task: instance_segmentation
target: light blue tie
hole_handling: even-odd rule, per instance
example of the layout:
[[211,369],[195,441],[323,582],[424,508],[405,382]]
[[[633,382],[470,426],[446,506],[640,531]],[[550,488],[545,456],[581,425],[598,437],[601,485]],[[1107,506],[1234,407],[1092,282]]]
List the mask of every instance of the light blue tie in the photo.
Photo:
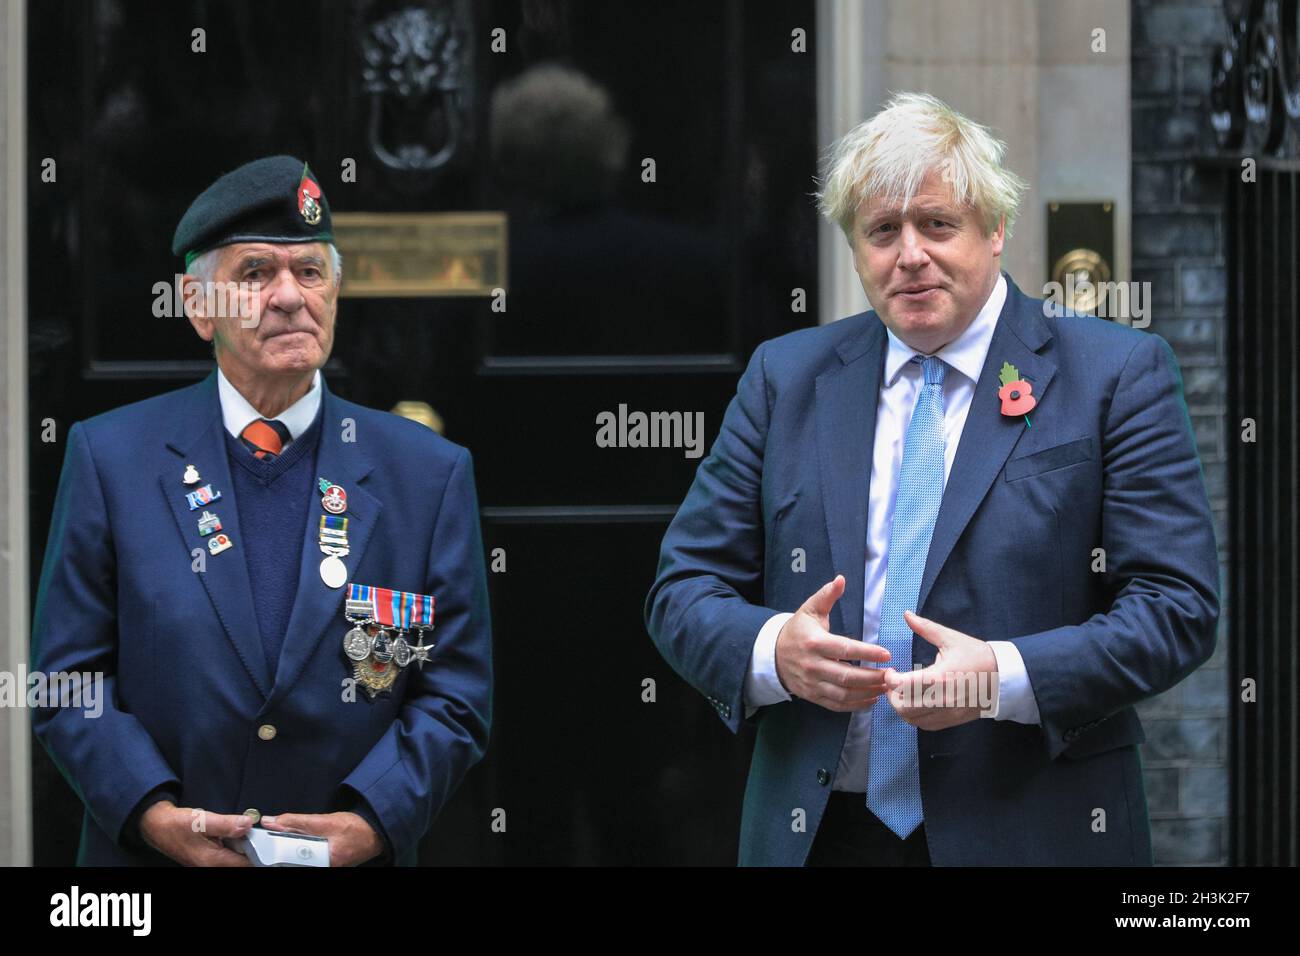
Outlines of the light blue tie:
[[[879,643],[891,653],[889,665],[901,673],[912,669],[913,633],[902,617],[904,609],[914,612],[932,535],[943,495],[945,454],[943,384],[946,367],[941,358],[916,355],[910,361],[922,363],[924,378],[907,431],[887,554],[886,581],[880,614]],[[923,820],[920,786],[916,728],[902,720],[883,694],[873,705],[869,743],[867,807],[899,837],[906,839]]]

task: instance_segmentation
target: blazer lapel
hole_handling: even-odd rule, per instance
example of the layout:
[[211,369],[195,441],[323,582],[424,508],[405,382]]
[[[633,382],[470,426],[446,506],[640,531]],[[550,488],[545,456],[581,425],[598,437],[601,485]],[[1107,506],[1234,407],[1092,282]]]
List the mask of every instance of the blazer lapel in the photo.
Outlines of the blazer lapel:
[[[230,537],[234,547],[219,554],[204,553],[205,570],[198,574],[221,624],[250,677],[264,698],[270,693],[271,679],[254,610],[250,579],[242,550],[245,541],[238,517],[214,370],[195,390],[189,405],[181,404],[177,411],[178,429],[167,439],[167,446],[180,456],[159,475],[161,491],[175,518],[187,551],[200,548],[207,552],[209,538],[199,535],[198,520],[204,509],[190,510],[185,494],[209,484],[222,497],[205,508],[221,518],[222,532]],[[182,483],[184,467],[193,463],[201,477],[196,485],[187,486]]]
[[864,330],[837,348],[843,365],[819,375],[815,387],[816,440],[826,523],[834,569],[846,577],[845,592],[835,608],[842,621],[835,633],[860,640],[862,636],[867,519],[877,406],[887,342],[884,327],[874,311],[866,315]]
[[[326,513],[314,499],[304,531],[298,588],[267,708],[275,707],[299,677],[326,633],[340,641],[346,629],[343,610],[347,587],[332,589],[321,580],[320,563],[325,556],[319,549],[319,517]],[[339,403],[322,380],[323,417],[317,453],[317,475],[343,487],[347,495],[348,540],[349,554],[342,559],[348,570],[348,583],[353,581],[382,509],[382,503],[365,488],[364,482],[372,469],[358,442],[344,442],[340,431],[343,415]]]
[[[1004,466],[1005,461],[1027,426],[1024,416],[1003,416],[997,394],[1002,363],[1010,361],[1033,386],[1033,396],[1042,403],[1058,365],[1052,359],[1036,354],[1052,337],[1035,300],[1027,299],[1007,275],[1007,297],[994,332],[973,396],[937,519],[918,596],[917,609],[920,614],[931,589],[964,528]],[[930,646],[918,637],[919,645]]]

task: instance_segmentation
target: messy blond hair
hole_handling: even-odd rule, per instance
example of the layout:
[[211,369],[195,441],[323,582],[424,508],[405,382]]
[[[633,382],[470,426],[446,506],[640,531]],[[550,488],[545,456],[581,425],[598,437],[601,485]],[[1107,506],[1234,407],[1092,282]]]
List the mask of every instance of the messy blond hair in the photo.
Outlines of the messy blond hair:
[[1027,183],[1001,165],[1006,146],[987,128],[962,115],[928,93],[903,92],[894,94],[882,110],[837,141],[828,152],[817,198],[823,214],[840,226],[851,244],[856,213],[864,200],[875,197],[899,203],[904,213],[927,173],[937,169],[951,185],[956,201],[974,208],[983,218],[984,235],[989,235],[1004,216],[1008,236]]

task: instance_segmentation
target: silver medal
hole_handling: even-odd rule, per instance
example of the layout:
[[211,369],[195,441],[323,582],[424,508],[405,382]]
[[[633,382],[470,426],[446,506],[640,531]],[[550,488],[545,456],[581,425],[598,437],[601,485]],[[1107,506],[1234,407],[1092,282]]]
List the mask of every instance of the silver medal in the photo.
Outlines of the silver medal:
[[412,648],[403,637],[399,637],[393,642],[392,649],[393,659],[398,666],[404,668],[410,662],[412,655]]
[[343,587],[347,580],[347,570],[342,560],[337,555],[329,555],[322,560],[320,567],[320,576],[325,585],[331,588],[336,589]]
[[363,627],[357,626],[348,631],[344,640],[344,647],[345,653],[349,659],[358,662],[364,661],[370,653],[372,642],[372,638]]

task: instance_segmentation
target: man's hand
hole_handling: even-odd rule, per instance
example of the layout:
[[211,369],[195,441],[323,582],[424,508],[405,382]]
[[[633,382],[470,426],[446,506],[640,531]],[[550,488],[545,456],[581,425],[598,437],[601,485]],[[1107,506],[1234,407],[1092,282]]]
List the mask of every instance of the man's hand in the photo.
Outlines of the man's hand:
[[139,825],[141,837],[154,849],[185,866],[252,866],[244,855],[223,846],[222,839],[235,839],[246,836],[253,822],[249,816],[217,814],[197,808],[178,808],[168,799],[151,805],[142,816]]
[[932,731],[959,725],[979,718],[983,710],[993,710],[997,699],[998,668],[995,654],[986,642],[915,614],[909,610],[904,612],[904,620],[913,631],[939,649],[935,661],[930,667],[900,673],[891,668],[885,671],[889,701],[904,721],[921,729]]
[[860,667],[847,661],[887,662],[891,656],[883,646],[829,633],[829,612],[844,592],[844,577],[839,575],[813,594],[783,626],[777,638],[775,654],[778,677],[788,693],[836,712],[857,711],[869,708],[881,693],[886,691],[884,676],[886,671],[878,667]]
[[382,839],[364,818],[350,811],[324,814],[303,814],[287,813],[261,818],[261,825],[267,829],[285,832],[298,832],[329,839],[330,866],[355,866],[382,854],[384,847]]

